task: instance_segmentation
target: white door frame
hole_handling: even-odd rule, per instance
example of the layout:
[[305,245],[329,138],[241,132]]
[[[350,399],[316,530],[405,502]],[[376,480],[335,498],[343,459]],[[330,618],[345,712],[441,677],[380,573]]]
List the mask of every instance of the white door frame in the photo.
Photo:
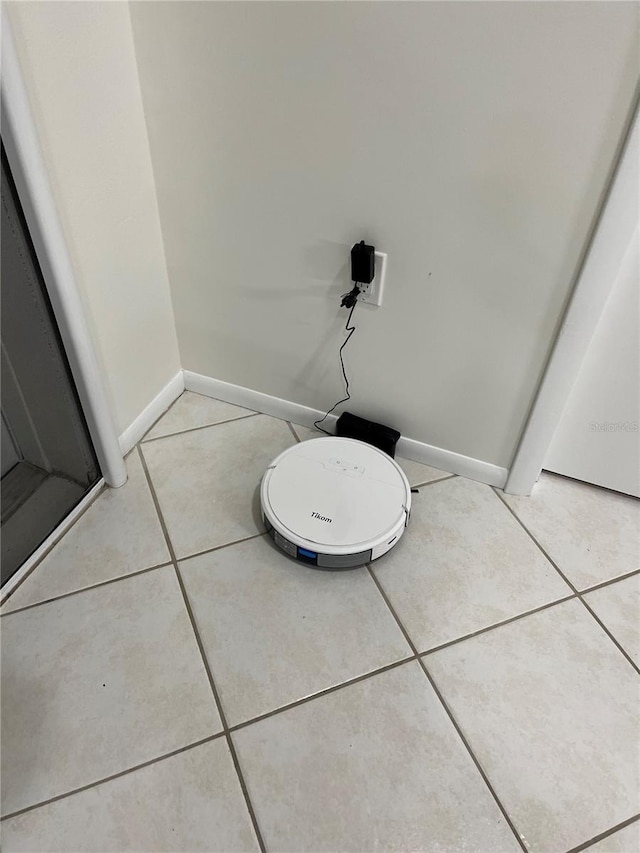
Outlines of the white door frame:
[[631,240],[640,220],[640,132],[638,103],[636,99],[635,111],[591,241],[563,318],[532,407],[512,463],[504,489],[507,494],[529,495],[540,475],[551,440],[558,425],[573,386]]
[[83,307],[39,144],[38,136],[24,84],[7,14],[2,12],[2,78],[0,83],[1,103],[2,137],[12,173],[46,284],[48,292],[104,480],[109,486],[118,487],[126,482],[126,470],[100,368],[86,320]]

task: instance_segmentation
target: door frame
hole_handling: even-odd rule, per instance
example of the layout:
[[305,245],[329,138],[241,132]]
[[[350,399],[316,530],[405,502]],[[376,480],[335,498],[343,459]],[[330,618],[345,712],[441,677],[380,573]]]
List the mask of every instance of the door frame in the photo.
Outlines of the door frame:
[[12,174],[46,285],[48,293],[104,480],[111,487],[121,487],[127,480],[126,470],[115,427],[102,373],[92,340],[40,147],[36,128],[23,80],[7,13],[2,13],[2,78],[0,82],[2,138]]
[[639,98],[637,92],[633,108],[613,169],[613,173],[585,254],[583,259],[531,409],[512,462],[504,489],[507,494],[529,495],[540,475],[552,439],[613,286],[627,250],[640,221],[640,137]]

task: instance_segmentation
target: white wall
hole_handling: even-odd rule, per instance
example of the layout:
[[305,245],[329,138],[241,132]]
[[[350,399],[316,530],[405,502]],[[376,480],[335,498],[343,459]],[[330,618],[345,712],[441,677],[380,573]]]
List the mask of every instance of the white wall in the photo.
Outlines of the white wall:
[[148,143],[134,53],[129,13],[126,3],[94,2],[12,2],[2,4],[8,11],[26,85],[59,212],[107,386],[118,431],[123,431],[177,372],[180,364]]
[[348,283],[348,250],[361,238],[389,253],[385,306],[357,308],[358,329],[346,351],[353,391],[352,411],[393,424],[411,438],[507,467],[510,462],[619,141],[638,77],[638,3],[320,3],[132,2],[130,8],[181,351],[184,368],[318,408],[327,408],[343,394],[337,358],[345,316],[336,306]]

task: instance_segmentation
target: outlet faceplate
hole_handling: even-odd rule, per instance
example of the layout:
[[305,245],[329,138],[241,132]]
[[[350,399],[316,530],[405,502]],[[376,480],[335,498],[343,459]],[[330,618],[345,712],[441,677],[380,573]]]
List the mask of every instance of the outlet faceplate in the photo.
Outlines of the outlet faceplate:
[[375,251],[375,274],[371,284],[359,284],[360,294],[358,301],[377,306],[381,306],[382,302],[386,275],[387,253]]

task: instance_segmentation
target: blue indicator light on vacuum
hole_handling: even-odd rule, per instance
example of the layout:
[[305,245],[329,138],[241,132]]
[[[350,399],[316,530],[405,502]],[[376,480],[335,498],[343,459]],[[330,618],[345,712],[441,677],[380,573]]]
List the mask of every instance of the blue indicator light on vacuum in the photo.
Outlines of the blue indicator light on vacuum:
[[309,558],[313,559],[317,558],[317,554],[311,551],[298,547],[298,554]]

